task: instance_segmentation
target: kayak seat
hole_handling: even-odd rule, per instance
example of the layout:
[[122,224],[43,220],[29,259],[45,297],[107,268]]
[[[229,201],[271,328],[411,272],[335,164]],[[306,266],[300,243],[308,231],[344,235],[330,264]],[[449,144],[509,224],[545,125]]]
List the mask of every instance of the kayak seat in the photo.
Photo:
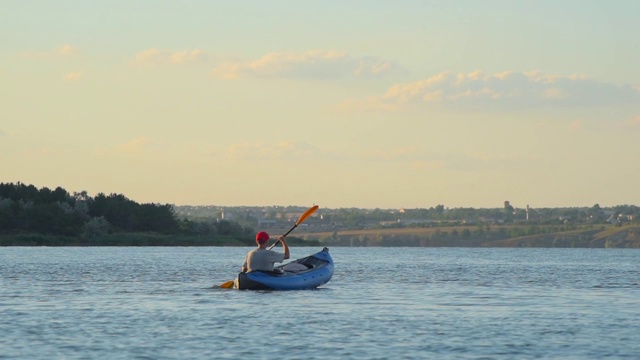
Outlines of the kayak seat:
[[300,262],[309,268],[309,269],[313,269],[319,267],[320,267],[328,262],[315,258],[316,257],[309,257],[302,262]]
[[291,272],[299,272],[306,271],[310,268],[305,264],[297,262],[293,262],[288,264],[287,264],[282,267],[283,270]]

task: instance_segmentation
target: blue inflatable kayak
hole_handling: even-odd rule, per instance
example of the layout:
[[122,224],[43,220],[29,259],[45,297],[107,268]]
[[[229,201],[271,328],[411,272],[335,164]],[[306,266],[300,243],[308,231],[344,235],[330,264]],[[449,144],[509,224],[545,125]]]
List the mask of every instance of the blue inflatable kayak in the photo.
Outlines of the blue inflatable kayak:
[[235,282],[234,287],[241,290],[296,290],[313,289],[326,283],[331,279],[334,271],[334,263],[329,253],[329,249],[325,247],[323,250],[307,257],[296,260],[274,268],[274,271],[255,271],[248,273],[240,273]]

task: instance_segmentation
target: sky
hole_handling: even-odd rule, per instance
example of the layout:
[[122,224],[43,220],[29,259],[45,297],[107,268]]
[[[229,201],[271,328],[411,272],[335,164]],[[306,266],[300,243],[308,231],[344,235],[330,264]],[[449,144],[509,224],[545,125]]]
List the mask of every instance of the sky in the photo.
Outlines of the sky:
[[140,203],[237,206],[289,205],[334,208],[430,208],[441,204],[447,207],[499,208],[508,200],[516,208],[636,205],[640,204],[640,21],[640,2],[633,0],[601,1],[582,0],[384,1],[173,1],[151,0],[69,1],[4,0],[0,6],[0,182],[21,183],[94,195],[118,193]]

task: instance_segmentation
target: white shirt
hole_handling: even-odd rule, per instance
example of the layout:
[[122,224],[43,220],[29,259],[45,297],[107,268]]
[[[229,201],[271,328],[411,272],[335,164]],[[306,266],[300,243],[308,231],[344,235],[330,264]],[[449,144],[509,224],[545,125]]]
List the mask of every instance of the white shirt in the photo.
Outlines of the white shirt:
[[247,268],[247,272],[250,272],[258,270],[268,271],[272,271],[275,262],[282,262],[284,259],[284,254],[271,250],[257,248],[253,250],[248,253],[242,266]]

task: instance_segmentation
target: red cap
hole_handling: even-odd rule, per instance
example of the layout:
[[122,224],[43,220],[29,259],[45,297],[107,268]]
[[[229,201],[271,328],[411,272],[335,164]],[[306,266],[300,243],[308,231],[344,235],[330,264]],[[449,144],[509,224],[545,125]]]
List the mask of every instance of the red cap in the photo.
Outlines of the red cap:
[[260,242],[258,243],[263,243],[268,241],[270,238],[269,234],[263,231],[260,232],[256,234],[256,241]]

